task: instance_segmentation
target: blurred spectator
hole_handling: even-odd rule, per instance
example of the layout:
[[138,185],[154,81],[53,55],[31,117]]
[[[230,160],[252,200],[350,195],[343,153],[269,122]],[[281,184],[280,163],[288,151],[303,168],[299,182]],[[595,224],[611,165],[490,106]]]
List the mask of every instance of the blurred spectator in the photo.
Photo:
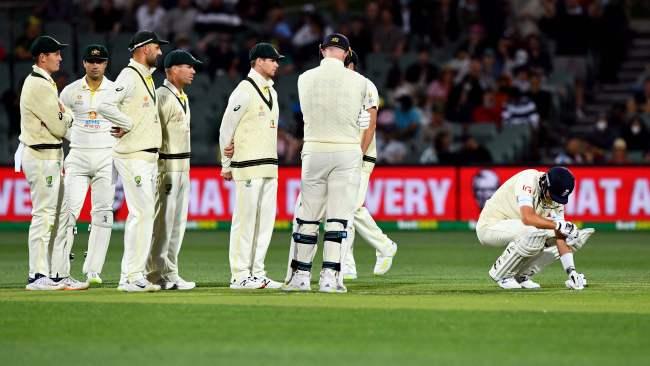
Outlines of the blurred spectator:
[[538,72],[533,72],[530,77],[530,89],[528,93],[528,97],[534,102],[541,119],[544,121],[548,121],[550,117],[552,108],[552,97],[551,93],[547,91],[542,89],[542,75]]
[[66,72],[61,70],[56,72],[51,76],[56,84],[57,88],[60,92],[64,87],[69,84],[70,80],[70,75]]
[[197,31],[206,33],[219,32],[233,33],[239,29],[242,25],[242,20],[239,15],[233,13],[233,11],[224,4],[224,0],[210,0],[208,5],[200,8],[200,10],[195,19],[195,28]]
[[605,2],[601,18],[598,20],[598,24],[596,28],[600,33],[597,35],[600,61],[599,66],[599,79],[603,82],[617,82],[617,72],[627,53],[627,49],[630,43],[630,35],[629,22],[625,7],[625,1],[617,0],[613,0]]
[[32,60],[32,55],[30,49],[31,45],[36,38],[40,35],[42,31],[42,27],[41,20],[34,16],[30,16],[27,20],[25,26],[25,30],[23,34],[17,38],[14,44],[14,57],[18,60]]
[[423,88],[430,83],[437,77],[438,71],[437,67],[432,63],[428,47],[424,46],[419,49],[417,56],[417,61],[409,66],[406,70],[405,77],[406,81],[410,83],[415,84]]
[[484,32],[483,27],[479,24],[474,24],[469,27],[468,39],[460,44],[459,48],[467,51],[471,57],[479,57],[483,55],[483,53],[487,46],[487,44],[484,38]]
[[520,92],[524,93],[528,92],[530,88],[529,71],[526,66],[518,66],[514,71],[514,76],[512,82],[512,87],[517,88]]
[[627,145],[624,139],[618,137],[614,142],[612,147],[611,156],[608,162],[611,164],[627,164],[632,163],[628,157],[627,150]]
[[594,130],[590,134],[588,138],[591,143],[595,146],[601,149],[608,150],[612,146],[614,139],[618,137],[618,131],[610,126],[607,117],[601,114],[594,125]]
[[450,133],[446,131],[442,131],[434,138],[434,145],[438,160],[439,164],[450,165],[457,164],[458,162],[457,155],[451,151],[451,147],[452,141]]
[[405,45],[404,35],[401,29],[393,23],[393,14],[387,9],[381,10],[380,23],[374,28],[373,39],[373,48],[375,52],[381,52],[393,55],[397,57],[403,53]]
[[476,58],[471,60],[469,71],[462,81],[453,88],[448,100],[446,116],[448,120],[458,122],[466,122],[471,121],[472,111],[483,102],[483,95],[485,87],[481,79],[482,75],[482,67],[481,60]]
[[627,112],[630,114],[635,114],[640,113],[650,114],[650,77],[648,77],[644,80],[642,90],[629,99],[627,105]]
[[564,150],[556,156],[554,160],[554,164],[559,165],[566,165],[583,164],[587,162],[584,155],[585,145],[584,141],[580,139],[573,137],[566,142]]
[[410,34],[416,36],[418,41],[423,43],[430,44],[436,32],[436,26],[439,21],[433,22],[430,20],[433,19],[439,20],[441,16],[438,9],[439,4],[436,2],[428,0],[412,0],[408,3],[409,17],[409,22]]
[[496,61],[495,66],[497,75],[501,75],[506,74],[510,75],[514,66],[514,60],[511,53],[512,41],[510,37],[505,35],[500,38],[497,44]]
[[298,65],[308,60],[318,58],[318,46],[327,32],[322,20],[311,8],[306,8],[302,18],[302,24],[295,32],[292,40],[292,44],[295,51],[294,56]]
[[488,164],[492,162],[492,158],[490,153],[484,146],[479,144],[473,136],[469,135],[464,135],[461,137],[462,145],[461,150],[457,153],[455,157],[459,163],[466,164]]
[[237,0],[235,1],[231,0],[229,1],[232,5],[234,3],[237,14],[243,19],[246,19],[256,23],[262,23],[265,19],[269,12],[271,4],[274,2],[266,0]]
[[480,123],[493,123],[499,127],[501,120],[501,109],[496,103],[495,97],[495,93],[491,90],[487,90],[483,95],[483,102],[481,106],[476,107],[472,113],[472,121]]
[[398,99],[399,106],[395,111],[395,129],[391,132],[392,137],[401,141],[405,141],[414,138],[420,128],[421,122],[420,123],[421,116],[417,109],[413,104],[413,99],[409,96],[403,96]]
[[287,49],[291,42],[293,36],[293,32],[290,25],[286,19],[284,10],[282,6],[277,6],[270,9],[265,26],[265,34],[269,34],[273,38],[277,40],[281,49]]
[[547,51],[543,49],[539,36],[535,35],[530,35],[527,39],[528,66],[535,69],[541,69],[545,74],[549,74],[552,70],[552,63],[550,55]]
[[508,101],[502,114],[503,125],[527,125],[535,129],[539,128],[539,115],[535,103],[517,88],[512,88],[510,100]]
[[40,6],[35,9],[35,13],[39,15],[42,19],[46,19],[49,21],[70,21],[75,18],[76,12],[79,7],[74,0],[45,0]]
[[9,89],[3,92],[1,99],[4,108],[9,121],[9,132],[8,136],[10,140],[18,139],[16,138],[20,133],[20,92],[22,88],[22,84],[17,86],[16,91]]
[[178,36],[190,36],[194,30],[195,19],[198,14],[198,10],[193,5],[191,0],[178,0],[178,5],[167,12],[164,21],[164,27],[166,31],[166,36],[169,39],[174,39]]
[[545,14],[540,22],[540,26],[543,32],[550,36],[556,43],[556,57],[554,61],[556,69],[571,73],[578,79],[584,80],[587,75],[587,70],[586,57],[590,47],[593,33],[593,21],[589,16],[578,0],[566,0],[562,1],[548,0],[544,0]]
[[[436,164],[439,162],[435,148],[434,144],[432,143],[426,147],[421,154],[419,159],[419,163],[425,165]],[[432,142],[435,141],[432,138]]]
[[650,134],[647,129],[640,117],[638,115],[631,118],[622,130],[621,136],[627,144],[628,150],[642,151],[650,147]]
[[298,163],[298,158],[301,146],[300,142],[282,127],[278,127],[278,139],[277,146],[278,158],[281,164],[285,165],[290,164],[294,164]]
[[[231,35],[225,34],[220,34],[207,46],[206,53],[208,58],[207,69],[208,73],[212,77],[226,73],[236,73],[237,69],[236,56],[233,48]],[[246,50],[246,59],[244,63],[241,67],[250,70],[250,64],[248,58],[248,50]]]
[[345,24],[351,21],[351,12],[349,8],[348,0],[332,0],[331,3],[332,12],[329,18],[331,24],[337,28],[342,24]]
[[357,54],[362,64],[366,64],[366,55],[372,51],[372,35],[370,29],[366,25],[363,18],[359,16],[353,17],[350,23],[350,32],[348,37],[353,49]]
[[452,89],[454,84],[454,69],[447,65],[443,69],[438,78],[432,81],[429,85],[427,89],[428,104],[435,107],[443,107],[447,101],[448,96]]
[[123,17],[123,12],[115,7],[113,0],[101,0],[100,5],[94,8],[91,14],[91,18],[93,19],[92,26],[93,31],[99,33],[111,33],[115,34],[121,31],[121,20]]
[[[458,12],[460,21],[462,27],[467,28],[471,24],[481,23],[480,13],[480,9],[479,0],[463,0],[458,2]],[[494,6],[494,4],[491,5]]]
[[490,81],[490,83],[496,85],[496,80],[501,76],[496,62],[495,52],[492,48],[488,48],[483,52],[482,61],[482,65],[483,73],[484,77]]
[[136,12],[136,16],[138,31],[147,30],[156,32],[160,34],[164,34],[164,20],[166,12],[160,4],[160,0],[147,0],[146,3],[141,5]]

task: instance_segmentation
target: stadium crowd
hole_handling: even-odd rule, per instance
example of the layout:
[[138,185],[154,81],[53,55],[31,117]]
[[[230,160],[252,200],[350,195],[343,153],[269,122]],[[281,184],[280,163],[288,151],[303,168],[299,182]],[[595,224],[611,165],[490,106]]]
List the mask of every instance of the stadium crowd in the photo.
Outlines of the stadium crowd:
[[[630,0],[430,0],[322,1],[314,4],[294,1],[236,0],[48,0],[17,13],[25,16],[14,17],[15,38],[0,37],[0,62],[30,62],[29,44],[40,34],[46,33],[48,23],[65,23],[72,27],[72,44],[81,49],[80,34],[102,34],[114,55],[126,45],[110,42],[139,30],[152,30],[173,42],[173,47],[189,50],[207,64],[201,71],[206,90],[221,90],[218,95],[228,95],[235,84],[249,71],[248,49],[259,40],[273,42],[287,57],[277,78],[281,109],[278,149],[282,164],[298,164],[303,125],[295,85],[297,74],[318,63],[318,45],[325,34],[334,31],[346,34],[361,61],[361,71],[376,83],[382,99],[377,128],[378,162],[382,164],[469,164],[502,163],[613,164],[650,162],[650,75],[639,74],[637,84],[626,87],[630,97],[627,103],[613,103],[597,114],[586,108],[606,83],[617,83],[620,69],[631,46]],[[226,102],[209,100],[220,96],[198,92],[190,97],[194,105],[206,104],[206,113],[191,121],[198,136],[192,143],[205,145],[206,157],[197,156],[198,163],[217,163],[218,126]],[[12,85],[1,91],[6,124],[9,146],[17,137],[19,130],[18,97],[21,85]],[[56,79],[60,89],[76,77],[63,72]]]

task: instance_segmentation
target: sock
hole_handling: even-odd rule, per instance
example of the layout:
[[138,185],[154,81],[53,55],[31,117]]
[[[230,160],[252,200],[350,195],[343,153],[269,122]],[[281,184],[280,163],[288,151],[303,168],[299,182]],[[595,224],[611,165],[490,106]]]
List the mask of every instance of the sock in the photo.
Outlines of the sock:
[[574,262],[573,253],[564,253],[560,258],[560,260],[565,271],[568,274],[575,270],[575,266]]

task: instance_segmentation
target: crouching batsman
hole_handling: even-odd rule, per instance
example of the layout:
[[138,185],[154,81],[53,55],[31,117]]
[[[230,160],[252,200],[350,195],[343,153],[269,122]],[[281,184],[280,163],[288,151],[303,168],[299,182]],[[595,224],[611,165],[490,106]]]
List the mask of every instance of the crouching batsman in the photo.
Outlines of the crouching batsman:
[[533,281],[532,277],[550,264],[559,259],[568,276],[565,284],[569,289],[582,290],[588,283],[583,274],[576,271],[573,253],[583,247],[595,230],[590,228],[579,230],[575,225],[564,218],[564,207],[575,186],[575,177],[566,167],[552,167],[546,172],[529,169],[519,172],[504,183],[486,203],[480,215],[476,228],[477,236],[481,244],[494,247],[507,247],[490,268],[489,275],[503,289],[531,289],[540,288],[539,284]]

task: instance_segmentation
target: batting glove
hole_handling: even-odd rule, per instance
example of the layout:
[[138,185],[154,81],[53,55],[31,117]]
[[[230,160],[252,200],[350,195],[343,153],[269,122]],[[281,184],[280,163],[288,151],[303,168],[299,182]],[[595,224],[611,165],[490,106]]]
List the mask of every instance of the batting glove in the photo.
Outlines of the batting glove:
[[573,270],[569,274],[568,280],[564,281],[567,288],[575,290],[583,290],[586,284],[586,280],[584,274],[576,272],[577,271]]
[[362,110],[359,115],[358,117],[357,124],[361,129],[366,129],[369,127],[370,123],[370,113],[365,110]]
[[557,222],[556,220],[556,225],[555,230],[559,232],[564,236],[570,241],[575,239],[576,238],[578,234],[578,230],[575,224],[571,223],[572,222],[562,220],[558,220]]
[[586,243],[589,238],[595,231],[595,229],[591,228],[586,228],[578,231],[578,233],[574,239],[570,240],[567,241],[567,245],[568,245],[572,248],[574,252],[581,249]]

